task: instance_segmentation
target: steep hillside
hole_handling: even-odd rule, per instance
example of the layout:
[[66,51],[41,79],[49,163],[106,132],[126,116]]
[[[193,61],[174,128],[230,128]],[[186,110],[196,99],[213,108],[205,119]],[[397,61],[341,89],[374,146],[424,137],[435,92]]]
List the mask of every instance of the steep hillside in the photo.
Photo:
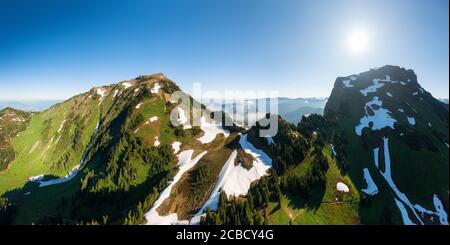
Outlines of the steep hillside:
[[13,147],[13,138],[17,137],[26,128],[29,123],[32,114],[18,110],[10,108],[6,108],[0,111],[0,171],[5,170],[9,165],[9,163],[15,159],[15,153]]
[[[210,195],[214,196],[213,188],[226,161],[239,146],[235,143],[238,138],[239,127],[223,127],[211,117],[211,112],[187,95],[181,93],[194,103],[186,110],[176,101],[171,101],[171,94],[180,89],[174,83],[161,74],[142,76],[135,79],[93,89],[54,106],[47,110],[33,115],[27,129],[13,139],[13,146],[16,156],[9,169],[0,174],[0,182],[2,197],[15,204],[14,223],[21,224],[37,223],[46,224],[83,224],[88,223],[111,224],[169,224],[187,221],[196,214],[201,215],[199,211]],[[198,111],[203,115],[196,126],[191,116]],[[179,126],[175,126],[169,121],[173,113],[177,119]]]
[[[346,154],[349,165],[349,174],[357,187],[367,196],[369,203],[361,208],[361,217],[364,223],[380,223],[380,217],[393,217],[395,213],[402,216],[401,223],[408,224],[448,224],[447,218],[449,199],[448,193],[449,175],[449,151],[448,147],[449,117],[448,106],[436,99],[418,83],[416,74],[411,70],[393,66],[386,66],[351,76],[337,78],[331,95],[325,109],[325,116],[338,122],[344,133],[346,141],[342,150]],[[390,222],[397,223],[394,218]]]

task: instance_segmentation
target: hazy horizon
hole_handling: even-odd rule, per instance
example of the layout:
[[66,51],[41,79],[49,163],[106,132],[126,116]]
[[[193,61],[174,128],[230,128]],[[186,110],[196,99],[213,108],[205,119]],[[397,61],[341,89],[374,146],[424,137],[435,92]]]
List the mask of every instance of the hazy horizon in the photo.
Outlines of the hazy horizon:
[[328,97],[336,78],[366,71],[372,68],[387,65],[395,65],[415,70],[420,84],[437,98],[449,98],[449,26],[448,1],[391,0],[282,1],[267,0],[257,1],[157,1],[136,1],[127,4],[116,1],[91,1],[65,2],[45,0],[38,3],[14,1],[0,2],[0,100],[64,100],[97,86],[106,85],[134,78],[140,75],[162,72],[190,94],[193,82],[201,82],[204,90],[277,90],[280,97],[297,98]]

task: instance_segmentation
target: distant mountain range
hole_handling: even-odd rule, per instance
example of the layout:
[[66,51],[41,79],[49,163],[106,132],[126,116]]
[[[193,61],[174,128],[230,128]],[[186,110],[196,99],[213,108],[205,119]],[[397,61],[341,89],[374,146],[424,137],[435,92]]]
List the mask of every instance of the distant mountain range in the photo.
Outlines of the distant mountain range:
[[55,104],[63,101],[61,100],[44,100],[26,101],[22,101],[0,100],[0,110],[9,107],[24,111],[31,112],[36,112],[44,110],[49,108]]
[[[437,100],[419,84],[415,72],[396,66],[385,66],[380,68],[336,79],[329,99],[278,99],[278,114],[255,116],[257,123],[250,127],[238,126],[249,113],[244,110],[234,119],[232,111],[222,112],[233,125],[225,125],[212,115],[223,106],[208,108],[181,91],[192,103],[186,107],[170,96],[181,88],[162,74],[154,74],[95,88],[38,112],[26,112],[6,103],[7,108],[0,110],[0,224],[122,224],[126,225],[143,224],[224,224],[228,225],[301,224],[448,224],[449,189],[449,105]],[[278,132],[275,136],[260,135],[266,116],[278,122]],[[262,101],[250,100],[246,104],[254,106]],[[190,117],[199,113],[201,118]]]

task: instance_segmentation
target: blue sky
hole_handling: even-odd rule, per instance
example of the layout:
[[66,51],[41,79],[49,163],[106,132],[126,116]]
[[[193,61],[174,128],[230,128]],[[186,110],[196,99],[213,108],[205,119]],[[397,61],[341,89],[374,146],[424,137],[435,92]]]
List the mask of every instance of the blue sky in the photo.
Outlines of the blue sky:
[[[448,97],[449,81],[449,22],[448,1],[394,0],[359,1],[329,0],[294,0],[290,1],[264,0],[246,0],[198,1],[194,0],[128,1],[42,1],[0,0],[0,99],[65,99],[96,86],[108,84],[146,74],[162,72],[175,81],[187,92],[191,91],[193,82],[202,82],[204,90],[278,90],[280,96],[297,97],[325,97],[329,95],[336,77],[356,73],[387,64],[392,64],[414,69],[422,86],[437,97]],[[349,49],[347,38],[355,29],[366,32],[368,43],[365,52],[356,54]]]

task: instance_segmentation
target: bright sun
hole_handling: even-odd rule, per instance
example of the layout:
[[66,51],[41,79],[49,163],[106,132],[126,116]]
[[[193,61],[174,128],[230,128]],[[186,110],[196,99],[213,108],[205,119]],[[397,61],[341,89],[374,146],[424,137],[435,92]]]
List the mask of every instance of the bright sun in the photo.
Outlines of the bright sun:
[[347,44],[351,52],[358,54],[363,53],[367,50],[368,46],[368,42],[369,42],[367,33],[362,31],[357,31],[350,33],[347,40]]

